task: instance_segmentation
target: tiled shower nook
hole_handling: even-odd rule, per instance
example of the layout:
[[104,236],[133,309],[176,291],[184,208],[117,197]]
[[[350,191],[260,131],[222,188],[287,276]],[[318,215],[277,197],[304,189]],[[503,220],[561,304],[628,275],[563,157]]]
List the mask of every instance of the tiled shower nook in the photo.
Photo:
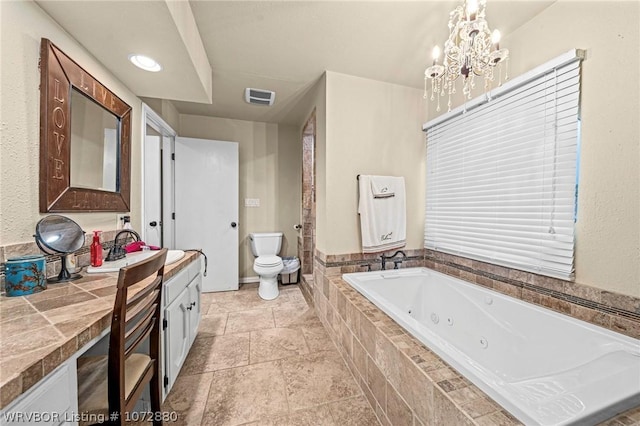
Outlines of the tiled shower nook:
[[[362,263],[375,262],[375,257],[361,254],[345,255],[326,255],[317,251],[312,292],[316,311],[355,377],[382,424],[403,425],[438,425],[442,424],[513,425],[521,423],[482,391],[449,366],[342,279],[342,273],[363,271]],[[407,251],[413,260],[403,267],[426,266],[509,295],[570,315],[636,338],[640,335],[640,323],[637,311],[639,301],[629,297],[600,291],[589,287],[495,266],[472,260],[428,250]],[[609,425],[640,424],[640,406],[619,415],[603,424]],[[379,260],[373,268],[379,269]],[[563,286],[573,288],[565,290]]]
[[315,224],[316,216],[315,170],[315,150],[316,128],[316,117],[314,111],[311,116],[307,121],[303,129],[302,140],[302,231],[298,236],[298,253],[301,260],[302,274],[312,274],[313,270],[313,257],[315,245],[316,234],[316,228]]

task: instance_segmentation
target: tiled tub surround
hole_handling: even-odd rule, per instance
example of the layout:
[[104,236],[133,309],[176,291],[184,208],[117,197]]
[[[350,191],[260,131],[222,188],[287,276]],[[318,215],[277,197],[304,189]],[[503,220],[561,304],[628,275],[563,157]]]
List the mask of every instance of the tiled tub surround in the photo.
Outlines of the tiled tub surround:
[[[403,263],[401,268],[418,267],[426,267],[502,293],[576,318],[640,340],[640,298],[634,297],[580,284],[495,265],[458,256],[426,249],[405,250],[409,260]],[[380,254],[350,254],[328,255],[316,250],[314,262],[314,281],[322,280],[322,275],[335,276],[347,273],[368,271],[367,265],[371,265],[371,270],[380,270]],[[393,262],[387,262],[387,269],[393,268]],[[385,253],[389,255],[394,251]]]
[[[111,317],[116,291],[117,273],[91,275],[87,274],[79,280],[57,284],[49,284],[47,290],[27,296],[13,297],[0,296],[0,410],[11,402],[68,359],[93,339],[101,335],[110,325]],[[198,257],[196,253],[187,253],[183,259],[165,267],[165,280],[169,279]]]
[[[383,253],[358,253],[334,255],[327,255],[316,249],[314,253],[314,262],[313,275],[310,277],[303,275],[301,289],[306,299],[312,302],[314,298],[314,289],[317,284],[322,291],[324,286],[329,286],[325,276],[341,275],[343,273],[361,272],[381,270],[381,262],[380,255]],[[421,249],[413,249],[407,250],[401,249],[407,257],[403,261],[400,267],[403,268],[424,266],[424,251]],[[386,263],[386,269],[393,269],[394,265],[393,261],[389,259]],[[390,256],[398,250],[392,250],[384,253],[385,255]]]
[[[377,255],[327,255],[316,251],[313,278],[308,289],[312,296],[316,311],[335,342],[383,424],[454,424],[507,425],[520,424],[514,417],[406,332],[380,310],[341,279],[342,273],[361,272],[368,268],[359,266],[376,260]],[[538,276],[446,254],[424,250],[406,251],[416,258],[401,267],[426,266],[512,296],[525,296],[524,300],[603,326],[636,338],[640,337],[640,322],[635,321],[637,299],[573,283]],[[611,425],[640,425],[640,407],[621,414],[602,424]],[[497,273],[524,276],[540,285],[525,287],[521,281],[502,277]],[[534,291],[552,286],[563,290],[565,285],[570,287],[569,294],[559,291],[555,293]],[[582,297],[570,295],[579,293]]]
[[[328,277],[328,296],[324,293],[322,287],[316,286],[313,293],[316,311],[360,385],[382,424],[391,425],[514,425],[521,424],[516,418],[408,333],[338,276]],[[631,425],[640,424],[640,406],[607,421],[602,425]]]
[[[385,252],[379,253],[358,253],[331,255],[327,255],[316,249],[314,258],[316,267],[320,266],[330,272],[328,273],[339,271],[340,273],[363,272],[369,270],[376,271],[381,269],[381,255],[390,256],[399,250],[395,249]],[[417,267],[424,266],[424,249],[398,249],[404,252],[406,256],[400,266],[402,268]],[[387,259],[386,264],[386,269],[393,269],[394,265],[393,260],[402,259],[402,256],[398,256],[394,259]]]
[[573,317],[635,338],[640,340],[640,298],[624,295],[580,284],[499,266],[462,257],[425,249],[425,258],[423,266],[499,292]]
[[640,404],[640,341],[569,317],[426,268],[414,268],[402,270],[344,274],[343,279],[395,320],[406,330],[526,424],[540,424],[550,426],[575,423],[593,425]]
[[[4,293],[5,289],[5,263],[8,259],[21,256],[37,254],[41,254],[45,255],[46,265],[46,274],[48,278],[54,277],[59,274],[61,267],[61,257],[58,255],[47,255],[42,252],[34,241],[31,242],[12,244],[0,247],[0,293]],[[88,232],[85,236],[85,242],[82,248],[74,253],[77,269],[90,265],[90,246],[92,242],[92,235]],[[103,258],[105,257],[109,249],[113,247],[115,235],[120,231],[115,230],[102,232],[101,238],[103,249]],[[124,236],[118,240],[124,241]]]

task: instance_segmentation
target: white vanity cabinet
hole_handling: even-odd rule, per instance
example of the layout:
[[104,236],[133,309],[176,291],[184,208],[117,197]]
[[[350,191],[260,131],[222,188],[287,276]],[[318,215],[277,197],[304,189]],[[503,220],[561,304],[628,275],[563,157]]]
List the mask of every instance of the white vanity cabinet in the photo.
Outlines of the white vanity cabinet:
[[187,267],[165,282],[163,307],[162,336],[162,352],[164,357],[163,368],[163,400],[171,389],[183,364],[196,336],[201,314],[200,300],[202,281],[202,276],[200,270],[201,261],[199,259],[191,263]]
[[36,385],[7,408],[0,413],[0,425],[48,425],[55,426],[77,425],[77,399],[75,365],[75,359],[64,363],[44,378]]
[[[31,388],[0,411],[0,425],[30,425],[73,426],[78,424],[77,378],[76,363],[78,356],[85,354],[108,354],[108,328],[98,335]],[[183,364],[196,336],[201,314],[200,299],[202,284],[201,259],[199,257],[170,278],[165,279],[162,304],[161,361],[161,371],[163,378],[163,400],[169,392]],[[142,393],[139,409],[145,411],[150,410],[148,389]]]

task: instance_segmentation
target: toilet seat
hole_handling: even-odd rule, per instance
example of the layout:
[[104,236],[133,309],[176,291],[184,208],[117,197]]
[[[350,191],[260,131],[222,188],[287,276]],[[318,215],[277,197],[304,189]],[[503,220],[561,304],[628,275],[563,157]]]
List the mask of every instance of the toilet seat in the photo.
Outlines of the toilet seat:
[[271,255],[263,255],[265,256],[260,256],[255,259],[254,264],[255,266],[264,267],[274,267],[280,265],[282,265],[282,260],[279,256]]
[[283,264],[277,264],[273,266],[265,266],[254,264],[254,271],[262,278],[276,278],[278,274],[282,271],[284,267]]

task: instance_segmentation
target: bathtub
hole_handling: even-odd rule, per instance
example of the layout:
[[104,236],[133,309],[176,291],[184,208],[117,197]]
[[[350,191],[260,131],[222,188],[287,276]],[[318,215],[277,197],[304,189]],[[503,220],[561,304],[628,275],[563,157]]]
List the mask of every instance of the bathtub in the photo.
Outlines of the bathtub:
[[640,341],[463,281],[426,268],[344,274],[343,279],[376,305],[410,333],[526,425],[593,425],[640,404]]

